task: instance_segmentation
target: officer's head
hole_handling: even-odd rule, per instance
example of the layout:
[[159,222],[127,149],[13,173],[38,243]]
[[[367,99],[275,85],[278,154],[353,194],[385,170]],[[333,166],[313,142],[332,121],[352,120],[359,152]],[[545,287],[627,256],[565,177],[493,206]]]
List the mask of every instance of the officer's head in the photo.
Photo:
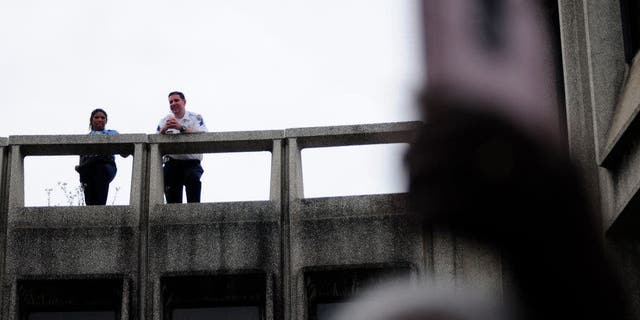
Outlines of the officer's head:
[[100,108],[96,108],[91,112],[90,119],[90,129],[96,131],[100,131],[104,130],[107,122],[107,112]]
[[176,117],[181,118],[184,116],[185,110],[186,99],[183,93],[178,91],[174,91],[174,92],[169,93],[168,97],[170,108],[172,112]]

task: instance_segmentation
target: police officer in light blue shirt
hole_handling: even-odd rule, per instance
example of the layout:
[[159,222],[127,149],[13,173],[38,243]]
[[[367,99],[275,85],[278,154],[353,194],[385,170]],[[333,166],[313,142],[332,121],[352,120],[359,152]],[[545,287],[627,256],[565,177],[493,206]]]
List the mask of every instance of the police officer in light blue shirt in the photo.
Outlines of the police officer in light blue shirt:
[[[81,155],[79,165],[74,168],[80,175],[80,180],[85,198],[86,205],[105,205],[107,200],[109,185],[116,175],[117,169],[113,155]],[[119,134],[116,130],[105,129],[107,121],[107,112],[99,108],[92,111],[90,117],[90,135],[110,135]]]
[[[200,179],[204,171],[201,165],[202,154],[171,154],[163,156],[164,191],[167,203],[182,203],[182,191],[184,186],[186,193],[188,203],[200,202],[201,187],[201,183]],[[172,113],[162,118],[157,127],[156,131],[161,134],[177,134],[188,133],[207,132],[208,130],[201,115],[185,110],[186,100],[182,92],[175,91],[168,94],[168,98],[171,111]]]

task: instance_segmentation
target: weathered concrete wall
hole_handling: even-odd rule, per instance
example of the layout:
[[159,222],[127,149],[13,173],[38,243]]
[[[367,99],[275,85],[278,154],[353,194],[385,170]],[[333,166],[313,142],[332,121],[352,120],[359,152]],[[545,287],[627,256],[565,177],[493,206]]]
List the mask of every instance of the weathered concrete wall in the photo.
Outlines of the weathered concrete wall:
[[616,113],[616,106],[625,77],[626,68],[625,64],[619,1],[558,1],[561,31],[567,117],[570,148],[571,154],[583,170],[588,187],[593,196],[602,201],[594,201],[594,205],[599,205],[604,213],[603,222],[604,228],[609,228],[616,214],[613,188],[615,177],[611,176],[611,171],[600,168],[611,149],[609,137]]
[[[501,289],[505,277],[499,256],[490,250],[454,237],[445,230],[422,229],[408,214],[406,194],[304,199],[301,150],[307,148],[378,143],[410,142],[415,123],[289,129],[269,131],[209,133],[198,135],[161,136],[157,135],[84,136],[19,136],[0,139],[0,281],[2,285],[2,319],[14,319],[19,309],[17,283],[22,279],[61,279],[95,277],[127,279],[122,282],[122,319],[162,319],[161,283],[165,275],[218,274],[257,272],[265,274],[265,319],[304,319],[308,314],[304,279],[305,273],[345,267],[408,266],[417,279],[431,281],[436,285],[461,282]],[[603,232],[632,292],[636,310],[640,310],[640,241],[636,230],[640,223],[640,122],[637,118],[640,102],[638,58],[632,66],[625,63],[619,1],[571,0],[558,2],[570,153],[585,173],[587,187],[594,196],[594,205],[601,207]],[[134,159],[130,204],[126,206],[34,208],[24,207],[24,157],[28,155],[67,155],[85,152],[132,153]],[[161,158],[162,153],[199,152],[241,152],[268,151],[272,153],[270,197],[268,201],[224,203],[163,204]]]
[[[412,279],[443,282],[482,283],[499,290],[503,282],[499,258],[492,252],[454,238],[450,234],[423,229],[418,218],[410,214],[406,194],[369,195],[304,199],[301,152],[304,148],[387,143],[410,143],[419,123],[382,124],[240,132],[217,132],[189,135],[43,136],[13,136],[0,141],[0,168],[7,167],[3,173],[2,213],[3,221],[2,236],[4,263],[1,270],[3,319],[16,319],[20,312],[21,281],[60,279],[118,279],[123,303],[118,306],[122,319],[166,319],[163,281],[168,277],[203,275],[217,276],[251,274],[265,282],[257,285],[264,288],[263,319],[306,319],[309,313],[305,276],[326,271],[382,268],[408,270]],[[99,152],[133,155],[132,185],[129,206],[54,207],[24,207],[24,157],[36,155],[68,155]],[[190,153],[243,152],[267,151],[272,153],[270,200],[219,203],[164,204],[161,156],[167,153]]]
[[580,1],[558,1],[560,17],[568,121],[571,155],[580,165],[585,175],[587,186],[594,196],[594,204],[599,204],[602,212],[602,226],[609,252],[620,268],[624,284],[629,288],[635,315],[640,315],[640,245],[636,230],[640,219],[638,212],[640,205],[640,147],[637,142],[640,138],[640,122],[637,118],[640,102],[640,68],[637,56],[631,65],[625,64],[624,53],[623,27],[619,1],[584,0]]
[[[142,162],[145,158],[142,146],[147,140],[147,136],[139,134],[112,136],[13,136],[9,138],[8,195],[2,200],[8,203],[6,230],[3,275],[4,318],[13,319],[17,317],[17,282],[21,279],[53,279],[75,277],[83,278],[97,276],[110,277],[114,275],[131,280],[132,294],[126,304],[137,305],[137,298],[140,238],[141,197],[144,184]],[[123,154],[132,154],[134,158],[130,206],[50,207],[24,207],[24,157],[32,155],[58,155],[79,154],[85,152],[103,152]]]

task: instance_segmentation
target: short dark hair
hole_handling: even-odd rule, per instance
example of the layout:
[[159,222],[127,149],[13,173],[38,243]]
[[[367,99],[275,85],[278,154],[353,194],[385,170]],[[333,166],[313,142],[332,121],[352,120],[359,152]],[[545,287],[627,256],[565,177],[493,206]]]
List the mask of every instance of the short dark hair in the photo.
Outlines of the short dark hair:
[[186,100],[184,94],[182,92],[178,91],[172,91],[174,92],[170,92],[168,96],[169,97],[173,95],[179,95],[182,100]]
[[97,108],[93,110],[90,115],[90,119],[89,126],[90,130],[93,130],[92,123],[92,119],[95,114],[99,112],[103,113],[105,115],[105,119],[108,119],[108,116],[106,111],[100,108]]

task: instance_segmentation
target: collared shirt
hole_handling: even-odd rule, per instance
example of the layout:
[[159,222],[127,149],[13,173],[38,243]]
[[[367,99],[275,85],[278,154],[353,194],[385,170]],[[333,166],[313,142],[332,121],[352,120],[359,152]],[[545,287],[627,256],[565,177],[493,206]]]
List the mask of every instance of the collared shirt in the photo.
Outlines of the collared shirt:
[[[181,118],[177,120],[184,126],[192,130],[192,132],[207,132],[208,130],[201,115],[190,111],[185,111],[185,115]],[[202,160],[203,157],[202,154],[171,154],[169,155],[164,155],[173,159],[182,160]],[[164,126],[169,117],[174,115],[170,114],[162,118],[157,127],[156,132],[159,133]],[[180,132],[174,129],[169,129],[171,130],[167,130],[167,134],[179,134]]]
[[96,131],[94,130],[90,131],[89,135],[101,135],[99,134],[108,135],[112,135],[119,134],[119,132],[115,130],[110,129],[106,129],[101,131]]
[[[95,134],[99,134],[110,135],[119,134],[119,132],[115,130],[107,129],[105,129],[101,131],[91,130],[91,132],[89,132],[90,135]],[[112,161],[116,161],[116,158],[112,155],[111,154],[111,159]]]
[[[115,163],[115,159],[114,155],[106,156],[108,155],[82,155],[80,161],[80,163],[87,162],[91,162],[92,160],[96,160],[100,158],[104,159],[109,158]],[[119,134],[119,132],[115,130],[110,129],[106,129],[101,131],[91,130],[88,135],[114,135]]]

